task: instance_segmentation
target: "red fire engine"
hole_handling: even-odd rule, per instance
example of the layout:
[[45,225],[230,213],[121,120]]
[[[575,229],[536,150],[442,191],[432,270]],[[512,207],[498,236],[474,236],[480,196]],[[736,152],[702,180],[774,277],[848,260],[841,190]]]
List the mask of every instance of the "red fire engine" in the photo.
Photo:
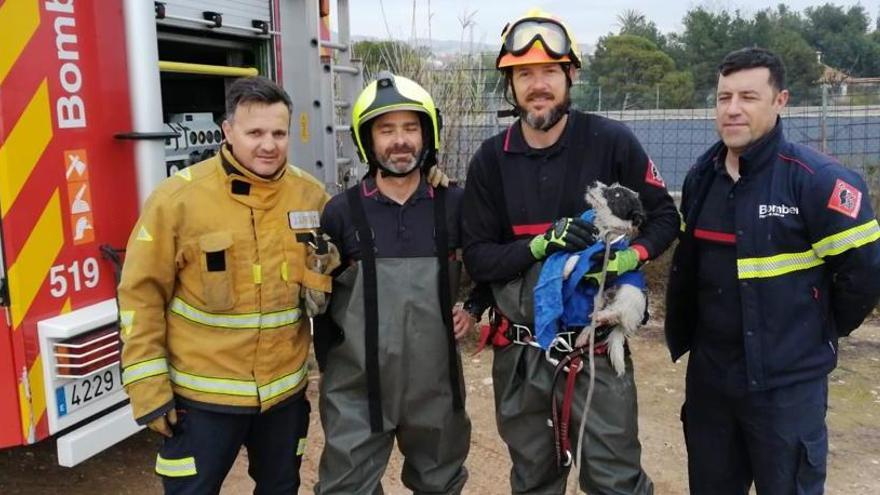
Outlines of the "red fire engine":
[[0,236],[2,240],[0,262],[0,448],[27,445],[56,435],[59,463],[70,467],[137,431],[120,380],[116,288],[123,250],[141,204],[156,184],[174,171],[211,155],[223,139],[218,124],[224,116],[224,88],[232,77],[259,73],[282,83],[294,100],[291,155],[293,161],[325,182],[332,193],[357,176],[349,139],[336,139],[347,128],[338,118],[362,84],[349,52],[347,0],[335,1],[338,36],[331,42],[328,0],[166,0],[7,0],[0,2]]

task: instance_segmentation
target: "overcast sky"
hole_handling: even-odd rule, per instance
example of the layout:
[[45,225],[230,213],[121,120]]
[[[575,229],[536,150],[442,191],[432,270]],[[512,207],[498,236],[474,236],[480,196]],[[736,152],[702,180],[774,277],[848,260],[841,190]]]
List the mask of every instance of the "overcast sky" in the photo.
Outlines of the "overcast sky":
[[[472,41],[495,44],[505,23],[535,6],[541,7],[563,18],[581,44],[594,45],[599,36],[618,30],[617,15],[630,8],[643,13],[665,33],[682,30],[681,19],[687,11],[696,6],[703,6],[711,10],[734,9],[738,8],[745,14],[750,15],[766,7],[780,3],[774,0],[735,0],[725,1],[713,0],[685,1],[671,0],[547,0],[540,2],[528,0],[349,0],[353,34],[381,38],[407,39],[411,37],[414,2],[416,7],[415,23],[418,38],[428,38],[428,3],[431,11],[431,38],[437,40],[469,40],[470,33],[462,35],[462,18],[471,15],[474,24]],[[880,0],[865,0],[861,1],[837,0],[830,3],[846,6],[859,4],[864,5],[874,22],[878,14]],[[794,10],[801,11],[807,7],[827,3],[819,0],[789,0],[784,2]]]

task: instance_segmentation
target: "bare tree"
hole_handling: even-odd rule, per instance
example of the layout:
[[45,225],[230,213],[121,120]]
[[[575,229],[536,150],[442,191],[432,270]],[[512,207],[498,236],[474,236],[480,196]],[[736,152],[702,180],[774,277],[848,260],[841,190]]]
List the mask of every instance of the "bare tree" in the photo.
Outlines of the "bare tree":
[[637,32],[643,28],[647,23],[645,15],[639,11],[634,9],[628,9],[617,15],[617,25],[620,27],[620,34]]

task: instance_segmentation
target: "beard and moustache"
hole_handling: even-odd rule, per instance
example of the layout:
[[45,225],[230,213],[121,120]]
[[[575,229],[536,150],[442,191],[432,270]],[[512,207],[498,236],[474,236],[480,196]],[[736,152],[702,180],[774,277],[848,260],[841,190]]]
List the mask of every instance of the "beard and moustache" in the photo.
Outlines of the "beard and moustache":
[[[415,148],[406,144],[391,146],[382,156],[377,157],[381,165],[385,168],[395,173],[403,174],[407,174],[415,169],[418,164],[418,157]],[[407,154],[411,157],[404,161],[391,159],[394,154]]]
[[[546,113],[531,112],[522,107],[520,109],[520,114],[524,121],[531,127],[537,130],[543,131],[547,131],[555,126],[569,110],[571,103],[569,92],[566,90],[563,100],[544,112]],[[543,92],[529,94],[526,101],[539,97],[546,97],[553,98],[552,94]]]

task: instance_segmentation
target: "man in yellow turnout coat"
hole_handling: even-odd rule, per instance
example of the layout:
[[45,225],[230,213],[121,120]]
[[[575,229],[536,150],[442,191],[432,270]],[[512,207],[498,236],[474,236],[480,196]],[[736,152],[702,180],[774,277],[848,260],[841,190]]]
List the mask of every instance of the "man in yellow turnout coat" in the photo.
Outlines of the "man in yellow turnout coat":
[[310,343],[309,316],[320,308],[332,286],[328,273],[339,263],[335,249],[316,238],[320,213],[328,199],[320,182],[286,162],[291,101],[281,88],[265,78],[243,78],[230,85],[223,128],[227,140],[217,156],[179,172],[162,183],[149,198],[129,240],[119,293],[123,348],[123,379],[137,421],[166,436],[156,461],[156,472],[162,476],[166,493],[217,493],[242,444],[249,452],[249,473],[257,484],[257,493],[295,493],[299,485],[299,468],[307,430],[310,407],[304,393],[308,372],[306,360]]

